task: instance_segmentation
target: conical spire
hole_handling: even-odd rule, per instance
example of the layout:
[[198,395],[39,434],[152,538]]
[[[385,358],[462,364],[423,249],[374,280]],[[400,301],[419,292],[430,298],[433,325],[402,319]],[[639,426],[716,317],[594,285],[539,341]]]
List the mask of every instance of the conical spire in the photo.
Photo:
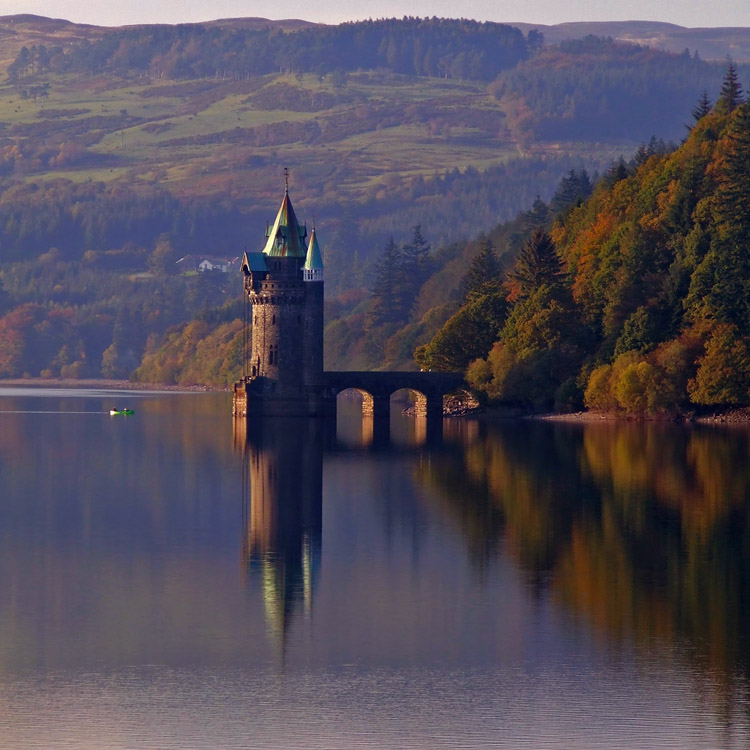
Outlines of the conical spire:
[[304,270],[323,270],[323,262],[322,257],[318,243],[315,228],[313,228],[310,238],[307,251],[306,260],[304,266]]
[[305,246],[306,228],[300,228],[287,189],[285,195],[272,228],[268,231],[266,244],[263,250],[264,254],[275,257],[292,257],[305,258],[307,254]]

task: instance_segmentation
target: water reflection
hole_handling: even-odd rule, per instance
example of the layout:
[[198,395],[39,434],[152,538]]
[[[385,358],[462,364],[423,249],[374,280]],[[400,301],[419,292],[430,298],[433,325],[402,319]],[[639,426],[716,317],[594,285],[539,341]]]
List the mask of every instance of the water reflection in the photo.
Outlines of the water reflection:
[[337,426],[311,420],[270,420],[233,433],[226,395],[160,396],[140,399],[132,420],[110,419],[108,395],[65,396],[58,400],[20,397],[0,403],[0,419],[0,741],[0,747],[78,747],[87,731],[91,747],[348,747],[364,736],[372,747],[744,747],[748,738],[750,595],[749,432],[652,425],[489,424],[467,420],[445,421],[443,443],[432,442],[416,421],[392,414],[390,444],[380,444],[356,413],[341,414]]
[[[248,583],[260,588],[269,635],[283,657],[286,651],[294,621],[311,615],[321,562],[323,499],[323,475],[324,455],[356,450],[395,456],[406,455],[425,446],[428,436],[424,419],[402,418],[395,407],[392,423],[381,430],[374,428],[372,417],[360,416],[358,408],[342,408],[336,423],[326,420],[297,419],[237,420],[234,424],[234,445],[243,457],[242,505],[243,511],[242,563]],[[408,513],[408,508],[395,506],[389,493],[382,511],[386,528],[398,517]],[[413,539],[417,542],[419,534],[414,532]]]
[[472,560],[480,573],[491,567],[501,552],[510,553],[528,576],[531,590],[538,596],[546,594],[591,626],[613,649],[633,641],[646,652],[663,644],[681,645],[695,668],[722,680],[719,692],[730,703],[738,690],[746,697],[750,661],[750,432],[709,428],[687,429],[671,425],[605,424],[482,425],[459,451],[445,453],[442,461],[421,465],[421,479],[430,487],[435,506],[459,527]]
[[322,494],[323,450],[331,435],[330,424],[325,420],[295,419],[253,421],[243,441],[243,531],[242,564],[248,574],[260,579],[266,619],[273,637],[283,652],[287,644],[292,620],[299,609],[309,616],[312,608],[312,598],[320,567],[322,532]]

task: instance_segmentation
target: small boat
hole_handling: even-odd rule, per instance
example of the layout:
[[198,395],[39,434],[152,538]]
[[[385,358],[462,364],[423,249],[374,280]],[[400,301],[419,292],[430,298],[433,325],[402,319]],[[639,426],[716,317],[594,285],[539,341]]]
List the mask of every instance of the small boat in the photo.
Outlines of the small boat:
[[132,415],[135,413],[133,409],[126,409],[128,408],[122,409],[114,408],[109,411],[111,416],[120,415]]

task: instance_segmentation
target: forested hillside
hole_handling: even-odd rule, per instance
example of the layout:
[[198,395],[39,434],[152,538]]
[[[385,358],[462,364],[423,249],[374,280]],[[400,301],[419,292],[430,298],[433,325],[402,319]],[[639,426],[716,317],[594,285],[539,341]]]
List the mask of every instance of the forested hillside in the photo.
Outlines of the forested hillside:
[[[325,73],[337,70],[351,72],[364,69],[387,69],[396,73],[489,81],[505,68],[512,67],[538,49],[544,39],[533,30],[526,35],[511,26],[465,20],[403,18],[307,28],[288,33],[277,27],[249,29],[198,24],[134,27],[108,33],[98,40],[75,45],[69,48],[55,47],[46,51],[43,67],[59,72],[113,73],[123,75],[139,72],[170,78],[192,79],[217,76],[242,78],[281,71]],[[12,77],[22,76],[27,70],[25,59],[17,59],[8,70]]]
[[[486,333],[498,332],[488,353],[474,360],[445,362],[445,354],[458,354],[478,302],[469,296],[457,314],[416,356],[423,366],[468,365],[468,380],[489,398],[530,408],[588,408],[637,414],[653,414],[750,403],[750,266],[747,251],[750,241],[750,103],[745,103],[735,70],[730,66],[718,101],[713,109],[704,99],[694,108],[697,121],[685,143],[673,153],[641,152],[631,165],[616,164],[597,186],[591,199],[562,214],[528,238],[509,274],[492,277],[503,284],[495,294],[507,304],[498,316],[481,316]],[[487,294],[478,297],[486,306]]]
[[[185,368],[182,334],[197,340],[226,325],[217,341],[234,330],[240,282],[230,275],[209,280],[179,271],[174,261],[193,252],[233,258],[262,240],[264,224],[274,216],[281,193],[283,167],[292,168],[291,192],[301,218],[316,219],[326,261],[328,309],[327,362],[330,367],[413,367],[412,348],[427,342],[461,304],[461,277],[487,232],[505,258],[517,251],[525,236],[523,215],[536,200],[549,201],[565,175],[597,174],[658,132],[680,137],[702,87],[716,91],[724,66],[595,39],[542,50],[541,38],[503,25],[433,19],[404,19],[321,27],[250,19],[189,26],[101,29],[30,17],[1,18],[0,59],[9,61],[0,95],[0,312],[8,313],[0,376],[131,373],[143,361],[142,378],[222,382],[238,361],[216,367],[205,346],[206,368]],[[399,303],[385,319],[371,311],[371,292],[380,281],[383,251],[395,247],[400,264],[413,244],[415,226],[430,249],[408,306]]]
[[651,21],[586,21],[546,25],[523,23],[512,23],[523,31],[536,30],[543,33],[547,45],[558,45],[562,42],[586,37],[591,35],[613,39],[617,41],[646,46],[679,54],[686,50],[702,59],[724,61],[730,56],[737,62],[750,62],[750,29],[743,27],[685,27],[670,23]]
[[[722,70],[715,64],[709,64],[688,53],[670,56],[667,66],[664,53],[647,47],[641,47],[596,37],[587,37],[579,40],[564,41],[559,46],[546,48],[542,53],[501,75],[491,87],[508,116],[508,124],[517,139],[528,142],[555,141],[621,140],[628,137],[645,140],[656,134],[665,139],[680,139],[684,134],[690,108],[701,91],[715,91],[719,87]],[[674,112],[682,112],[682,119],[675,118]]]

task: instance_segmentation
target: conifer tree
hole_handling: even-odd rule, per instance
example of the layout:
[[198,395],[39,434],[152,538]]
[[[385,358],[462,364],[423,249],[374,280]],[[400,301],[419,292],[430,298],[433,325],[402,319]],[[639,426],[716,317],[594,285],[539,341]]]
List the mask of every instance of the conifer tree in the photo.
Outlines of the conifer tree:
[[423,278],[429,267],[429,258],[431,249],[430,245],[425,239],[422,234],[421,225],[417,225],[413,227],[411,241],[402,247],[402,253],[404,269],[407,273],[415,273],[419,276]]
[[471,300],[495,291],[499,291],[501,266],[500,262],[491,240],[485,239],[481,244],[479,253],[472,259],[469,269],[463,279],[461,284],[464,300]]
[[371,304],[367,316],[367,327],[371,328],[390,323],[398,322],[402,319],[401,308],[401,297],[399,285],[402,268],[402,255],[392,236],[388,241],[379,260],[376,265],[374,282],[372,288]]
[[561,283],[563,272],[563,267],[551,237],[543,229],[538,229],[524,245],[514,267],[508,274],[509,280],[518,285],[518,298],[523,299],[529,296],[543,284],[556,288]]
[[713,106],[709,98],[706,90],[704,90],[697,104],[693,108],[691,113],[696,122],[700,121],[700,120],[711,112]]
[[744,102],[744,98],[735,65],[731,58],[728,61],[727,69],[723,81],[720,96],[717,103],[723,111],[728,113],[734,111],[738,106]]
[[414,305],[420,290],[430,273],[431,267],[430,253],[431,249],[430,244],[425,239],[421,230],[421,224],[413,227],[411,241],[402,246],[400,256],[400,270],[398,296],[398,307],[405,322]]
[[550,208],[553,214],[557,215],[579,204],[591,195],[593,188],[586,169],[580,171],[572,170],[566,176],[562,178],[558,187],[550,203]]
[[617,161],[613,161],[610,167],[604,175],[604,179],[607,186],[611,188],[618,182],[628,177],[629,175],[628,169],[623,157],[621,155]]
[[741,106],[736,118],[730,125],[728,132],[728,145],[723,173],[720,178],[719,205],[720,215],[730,229],[730,235],[743,245],[750,240],[750,216],[748,210],[750,203],[750,103]]
[[545,202],[541,200],[540,196],[537,194],[534,202],[531,208],[526,214],[526,219],[525,223],[528,231],[534,231],[540,229],[546,229],[550,220],[550,213],[549,208]]

